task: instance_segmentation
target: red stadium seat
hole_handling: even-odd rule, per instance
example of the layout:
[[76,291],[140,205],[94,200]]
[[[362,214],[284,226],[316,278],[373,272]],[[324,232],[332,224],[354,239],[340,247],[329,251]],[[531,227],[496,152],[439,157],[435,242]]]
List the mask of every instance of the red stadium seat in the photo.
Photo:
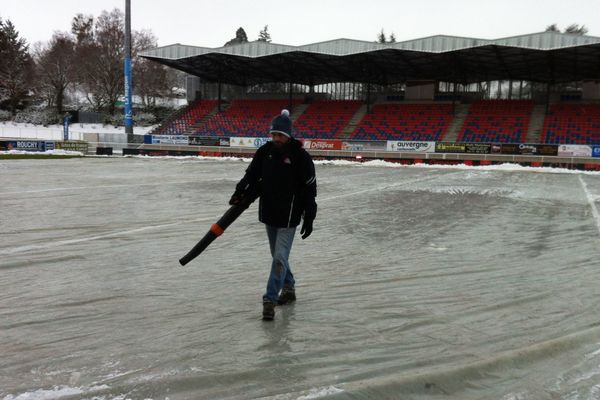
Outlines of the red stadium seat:
[[331,139],[337,136],[348,124],[362,104],[362,101],[350,100],[341,100],[337,101],[316,101],[309,106],[294,124],[294,130],[296,137],[303,138],[310,138]]
[[209,113],[214,110],[217,105],[217,100],[203,100],[201,101],[193,102],[177,117],[171,121],[163,125],[153,132],[153,134],[162,135],[177,135],[186,134],[189,128],[195,124]]
[[456,141],[463,142],[514,143],[525,143],[530,120],[530,117],[535,103],[531,100],[481,100],[473,104],[470,108],[469,113],[463,125],[462,130],[458,136]]
[[[222,113],[218,113],[206,121],[194,134],[204,136],[233,137],[264,137],[268,136],[270,124],[273,118],[281,112],[281,110],[288,107],[290,101],[277,99],[259,100],[240,99],[232,101],[230,107]],[[296,105],[301,101],[295,101],[291,104]]]
[[541,138],[541,143],[556,144],[577,144],[600,145],[600,104],[555,104],[550,107],[548,115],[545,118]]
[[425,141],[438,141],[442,139],[453,117],[451,104],[394,104],[377,104],[373,106],[371,113],[367,114],[353,132],[350,138],[356,140],[392,140]]

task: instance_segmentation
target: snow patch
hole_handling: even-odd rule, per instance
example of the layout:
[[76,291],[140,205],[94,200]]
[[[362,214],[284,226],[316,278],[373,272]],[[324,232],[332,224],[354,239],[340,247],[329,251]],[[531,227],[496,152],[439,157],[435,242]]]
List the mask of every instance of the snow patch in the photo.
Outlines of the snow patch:
[[99,385],[101,386],[96,386],[86,389],[74,387],[61,386],[57,386],[51,389],[39,389],[35,391],[23,393],[15,396],[15,395],[10,394],[4,397],[3,400],[54,400],[69,396],[74,396],[96,391],[109,389],[110,387],[106,385]]
[[7,151],[0,151],[0,154],[13,154],[11,155],[17,154],[40,155],[78,155],[80,156],[84,154],[82,152],[63,150],[51,150],[43,152],[35,152],[19,150],[9,150]]
[[307,395],[301,396],[296,399],[298,400],[305,400],[316,399],[327,396],[332,395],[343,392],[344,391],[333,386],[330,386],[326,388],[316,389],[311,389]]
[[[510,163],[482,166],[474,166],[462,164],[453,165],[433,164],[417,164],[407,165],[381,160],[373,160],[362,162],[343,160],[314,160],[315,165],[325,165],[359,167],[376,167],[418,169],[432,169],[463,170],[475,172],[489,172],[493,171],[514,172],[528,172],[543,173],[566,174],[600,175],[600,171],[593,171],[573,170],[564,168],[544,167],[531,167]],[[251,158],[233,157],[197,156],[128,156],[130,157],[153,158],[167,158],[187,160],[208,161],[234,161],[251,162]],[[476,177],[476,174],[468,177],[469,178]]]

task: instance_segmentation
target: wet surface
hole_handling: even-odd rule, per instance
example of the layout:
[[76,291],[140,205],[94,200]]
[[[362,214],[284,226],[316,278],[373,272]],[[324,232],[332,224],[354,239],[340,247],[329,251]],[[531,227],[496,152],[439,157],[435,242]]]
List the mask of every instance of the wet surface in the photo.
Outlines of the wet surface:
[[177,262],[227,209],[227,201],[248,164],[241,161],[159,158],[89,158],[69,160],[13,160],[0,162],[1,233],[0,258],[0,400],[73,398],[108,399],[271,398],[275,399],[344,398],[382,398],[427,399],[440,395],[456,399],[600,399],[600,216],[600,174],[535,172],[518,168],[416,168],[324,163],[317,165],[319,211],[312,236],[306,240],[296,238],[290,260],[297,283],[297,303],[277,308],[274,322],[261,321],[261,300],[270,266],[267,236],[254,205],[199,257],[183,268]]

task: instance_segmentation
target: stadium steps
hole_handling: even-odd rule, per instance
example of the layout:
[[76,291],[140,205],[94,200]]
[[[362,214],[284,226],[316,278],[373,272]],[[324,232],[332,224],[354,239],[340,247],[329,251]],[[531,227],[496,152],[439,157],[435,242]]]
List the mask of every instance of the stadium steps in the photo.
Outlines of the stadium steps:
[[546,114],[546,105],[535,105],[532,112],[528,129],[526,138],[525,138],[527,142],[532,143],[541,143],[541,136],[543,128],[545,118]]
[[[208,120],[214,117],[218,112],[218,104],[216,107],[204,116],[194,124],[189,127],[186,131],[185,134],[191,135],[197,132],[202,125]],[[229,107],[230,103],[221,102],[221,112],[225,111],[228,107]]]
[[170,125],[174,121],[178,119],[188,110],[194,107],[200,100],[195,100],[190,103],[186,106],[180,108],[176,110],[167,116],[156,128],[152,130],[149,134],[161,134],[164,128]]
[[307,104],[301,103],[303,104],[299,104],[295,105],[290,115],[290,117],[293,122],[297,121],[299,117],[303,114],[310,105],[311,104]]
[[448,142],[456,142],[458,135],[461,131],[467,116],[468,116],[470,105],[468,104],[455,104],[455,115],[446,132],[442,138],[443,141]]
[[367,105],[363,103],[350,120],[347,126],[343,129],[336,135],[335,139],[342,139],[342,140],[346,139],[353,133],[357,126],[362,120],[367,113]]

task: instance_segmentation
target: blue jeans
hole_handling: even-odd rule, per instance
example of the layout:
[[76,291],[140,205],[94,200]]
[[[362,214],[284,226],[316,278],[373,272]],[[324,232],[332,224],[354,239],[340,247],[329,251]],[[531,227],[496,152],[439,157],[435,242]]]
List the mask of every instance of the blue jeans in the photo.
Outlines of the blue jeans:
[[294,287],[295,281],[291,271],[288,259],[290,254],[294,237],[296,231],[296,227],[286,228],[279,228],[267,225],[266,227],[272,258],[271,270],[267,286],[267,290],[263,297],[263,301],[277,303],[281,289],[285,286]]

